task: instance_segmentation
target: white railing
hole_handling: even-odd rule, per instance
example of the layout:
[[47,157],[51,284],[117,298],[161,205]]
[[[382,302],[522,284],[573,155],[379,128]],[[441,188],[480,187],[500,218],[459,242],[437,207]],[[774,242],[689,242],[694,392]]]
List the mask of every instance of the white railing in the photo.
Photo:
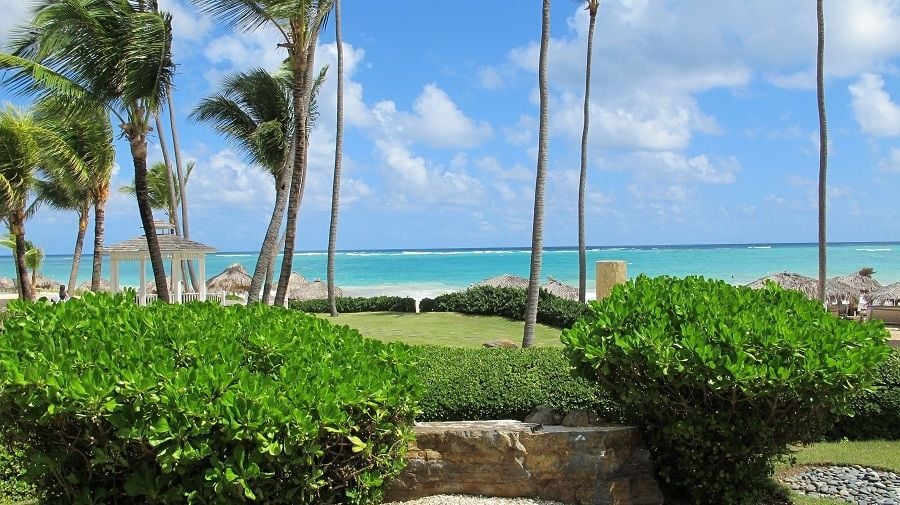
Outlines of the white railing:
[[[204,301],[200,293],[192,292],[181,293],[181,303],[186,303]],[[215,301],[223,305],[225,301],[225,292],[218,292],[216,293],[206,293],[206,301]],[[158,294],[145,294],[145,304],[153,303],[158,300]],[[135,298],[136,303],[140,304],[140,296],[138,293]]]

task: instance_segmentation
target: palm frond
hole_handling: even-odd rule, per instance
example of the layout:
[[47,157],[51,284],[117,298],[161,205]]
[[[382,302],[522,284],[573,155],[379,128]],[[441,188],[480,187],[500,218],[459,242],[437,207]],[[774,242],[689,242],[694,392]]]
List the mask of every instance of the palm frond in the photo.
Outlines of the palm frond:
[[264,26],[268,23],[276,24],[276,20],[266,9],[266,5],[278,2],[261,2],[257,0],[192,0],[203,12],[209,14],[226,25],[248,31],[254,31]]

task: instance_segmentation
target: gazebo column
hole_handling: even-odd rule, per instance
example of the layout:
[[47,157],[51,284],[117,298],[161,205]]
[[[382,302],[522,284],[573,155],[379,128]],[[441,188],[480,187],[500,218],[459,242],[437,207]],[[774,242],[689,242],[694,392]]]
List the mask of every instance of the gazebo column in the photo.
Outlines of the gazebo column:
[[181,260],[177,258],[177,255],[173,254],[172,269],[172,289],[171,291],[174,295],[174,299],[171,300],[171,303],[179,304],[182,302],[181,267]]
[[139,305],[146,306],[146,279],[145,258],[141,257],[139,260],[139,275],[140,279],[139,292]]
[[206,273],[205,268],[205,254],[201,254],[198,262],[199,266],[200,286],[199,290],[200,296],[200,301],[206,301],[207,299]]
[[115,254],[111,254],[110,259],[110,274],[111,292],[115,294],[119,292],[119,281],[118,277],[119,259]]

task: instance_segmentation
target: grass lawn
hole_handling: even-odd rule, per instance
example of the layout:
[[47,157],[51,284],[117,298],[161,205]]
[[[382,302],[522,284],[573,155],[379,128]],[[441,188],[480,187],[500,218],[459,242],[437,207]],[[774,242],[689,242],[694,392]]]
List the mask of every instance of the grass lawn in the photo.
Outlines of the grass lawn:
[[[385,341],[402,341],[409,344],[419,345],[424,344],[463,347],[478,347],[488,341],[496,339],[508,339],[520,345],[523,335],[524,323],[493,316],[479,316],[454,313],[422,313],[368,312],[341,314],[335,319],[323,313],[318,316],[336,324],[345,325],[356,329],[364,336]],[[535,345],[561,345],[559,338],[562,330],[538,324],[535,331]]]
[[[843,442],[828,442],[815,444],[801,449],[796,455],[797,465],[859,465],[897,472],[900,472],[900,441],[870,441],[856,442],[847,441]],[[791,497],[794,504],[799,505],[846,505],[847,501],[806,497],[792,493]],[[790,467],[784,466],[778,469],[778,473],[790,471]]]

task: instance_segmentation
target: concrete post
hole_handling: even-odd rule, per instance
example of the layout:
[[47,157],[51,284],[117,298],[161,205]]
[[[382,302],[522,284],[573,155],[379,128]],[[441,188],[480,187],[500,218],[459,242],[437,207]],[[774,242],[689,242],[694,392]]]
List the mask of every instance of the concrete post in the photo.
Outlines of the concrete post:
[[622,261],[598,261],[596,264],[596,299],[600,300],[608,296],[614,286],[618,284],[624,284],[627,277],[626,270],[627,272],[626,262]]

